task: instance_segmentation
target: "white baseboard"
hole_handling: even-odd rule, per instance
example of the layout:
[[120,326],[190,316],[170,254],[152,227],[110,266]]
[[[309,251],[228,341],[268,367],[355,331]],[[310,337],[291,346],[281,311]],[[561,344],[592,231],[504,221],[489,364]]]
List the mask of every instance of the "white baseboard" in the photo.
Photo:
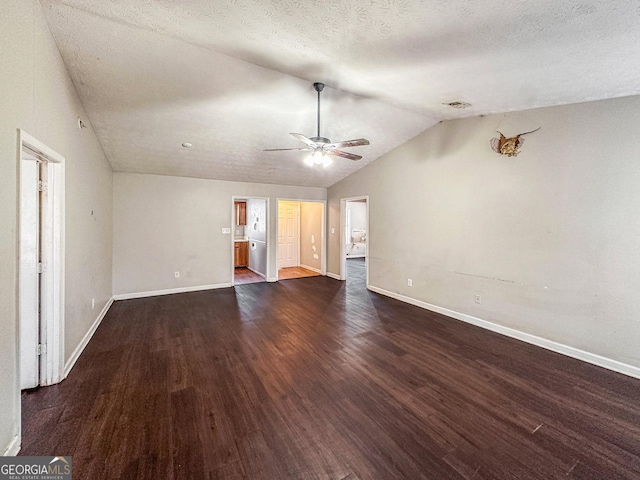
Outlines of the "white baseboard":
[[15,456],[19,453],[21,444],[20,436],[19,435],[15,435],[12,439],[10,443],[8,445],[4,450],[2,454],[2,456]]
[[309,266],[301,264],[300,263],[300,267],[314,272],[317,273],[322,274],[322,271],[319,269]]
[[185,287],[152,291],[123,294],[118,294],[113,296],[113,300],[122,300],[135,299],[156,296],[199,291],[223,288],[228,288],[232,286],[231,283],[221,283],[219,284],[203,285],[199,286]]
[[110,308],[114,301],[114,297],[111,297],[106,304],[79,344],[78,345],[65,365],[63,375],[63,379],[66,379],[75,364],[83,351],[86,347]]
[[267,280],[267,282],[277,282],[277,278],[275,277],[269,277]]
[[266,275],[260,272],[249,267],[245,267],[254,273],[260,276],[266,280]]
[[329,272],[327,272],[326,275],[327,276],[334,279],[339,280],[341,280],[340,276],[336,274]]
[[446,316],[513,338],[592,364],[623,374],[640,379],[640,368],[605,357],[552,341],[547,339],[506,327],[475,317],[434,305],[376,287],[368,284],[367,288],[372,291]]

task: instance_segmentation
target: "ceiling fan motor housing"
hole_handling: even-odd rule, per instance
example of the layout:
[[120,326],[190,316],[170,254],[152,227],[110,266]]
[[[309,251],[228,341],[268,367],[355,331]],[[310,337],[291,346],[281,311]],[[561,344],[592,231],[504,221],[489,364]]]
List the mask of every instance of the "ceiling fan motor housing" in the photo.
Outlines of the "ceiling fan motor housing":
[[362,156],[353,154],[339,150],[339,148],[365,145],[369,145],[369,141],[363,138],[334,143],[328,138],[320,136],[320,93],[326,85],[320,82],[313,83],[314,88],[317,92],[317,136],[308,138],[304,135],[296,133],[291,133],[291,135],[308,145],[304,148],[268,149],[264,151],[281,151],[290,150],[309,151],[313,153],[306,159],[312,159],[312,164],[322,164],[326,167],[330,161],[324,157],[328,155],[338,156],[352,160],[360,160]]

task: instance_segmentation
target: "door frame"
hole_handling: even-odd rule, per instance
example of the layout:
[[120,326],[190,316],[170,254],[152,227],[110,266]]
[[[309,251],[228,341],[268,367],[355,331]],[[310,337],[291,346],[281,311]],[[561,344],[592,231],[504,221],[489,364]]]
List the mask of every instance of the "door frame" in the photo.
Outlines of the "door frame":
[[346,240],[347,236],[346,227],[346,203],[349,201],[360,201],[364,200],[366,205],[366,232],[365,263],[366,283],[367,289],[369,286],[369,256],[371,235],[370,228],[370,203],[368,194],[362,196],[342,198],[340,200],[340,280],[346,280],[346,263],[347,259],[346,250]]
[[[41,234],[42,238],[42,256],[46,262],[46,267],[41,275],[40,296],[41,300],[40,331],[41,342],[43,346],[40,362],[39,385],[51,385],[59,382],[63,379],[64,365],[64,323],[65,293],[64,284],[65,274],[64,223],[64,203],[65,191],[64,176],[65,158],[23,130],[18,129],[17,155],[18,173],[18,205],[17,232],[20,232],[20,226],[22,206],[20,199],[20,185],[22,170],[22,151],[24,147],[33,152],[47,162],[47,194],[41,206],[42,218]],[[20,328],[21,324],[20,305],[20,282],[18,282],[17,310],[18,316],[16,337],[17,341],[18,370],[20,373]],[[20,277],[20,264],[17,258],[18,280]],[[20,247],[22,241],[19,237],[18,246]]]
[[[276,243],[275,258],[276,269],[275,280],[278,281],[277,250],[278,227],[277,226],[277,215],[279,208],[279,202],[314,203],[319,203],[323,205],[322,212],[321,233],[320,238],[321,242],[320,246],[320,250],[322,254],[321,269],[321,275],[326,276],[327,268],[326,228],[327,222],[327,200],[291,198],[282,198],[278,197],[276,200],[276,234],[275,239]],[[298,259],[300,256],[300,247],[298,244]]]
[[265,281],[269,281],[269,277],[271,257],[271,250],[270,246],[272,242],[270,234],[271,230],[270,219],[270,197],[263,197],[251,195],[232,195],[230,207],[231,211],[231,216],[230,243],[231,261],[230,259],[231,275],[230,284],[231,288],[235,285],[235,281],[234,242],[235,235],[234,231],[235,223],[235,201],[255,199],[258,200],[265,200],[266,204],[265,207],[266,237],[266,264]]

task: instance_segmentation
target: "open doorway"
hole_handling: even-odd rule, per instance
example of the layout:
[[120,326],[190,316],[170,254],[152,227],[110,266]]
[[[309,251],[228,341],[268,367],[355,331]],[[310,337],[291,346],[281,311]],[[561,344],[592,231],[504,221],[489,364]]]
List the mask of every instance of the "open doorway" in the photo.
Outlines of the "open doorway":
[[64,280],[63,236],[64,228],[64,158],[25,132],[19,130],[19,234],[18,303],[19,307],[18,328],[18,343],[21,390],[59,383],[63,378]]
[[278,200],[277,264],[279,280],[324,275],[326,267],[325,262],[324,232],[325,226],[325,201]]
[[341,267],[340,280],[345,280],[362,282],[365,286],[369,284],[368,278],[369,226],[369,205],[368,196],[341,199],[341,232],[340,237]]
[[265,282],[267,277],[268,241],[268,198],[233,197],[233,234],[232,238],[233,246],[233,285]]

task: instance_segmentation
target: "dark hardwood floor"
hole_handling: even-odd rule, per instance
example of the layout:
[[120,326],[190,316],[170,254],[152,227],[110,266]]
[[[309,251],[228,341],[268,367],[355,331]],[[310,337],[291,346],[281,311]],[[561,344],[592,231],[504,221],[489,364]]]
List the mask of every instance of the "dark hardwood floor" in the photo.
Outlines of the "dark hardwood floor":
[[234,270],[234,285],[253,283],[265,282],[266,280],[261,276],[257,274],[248,268],[244,267],[235,267]]
[[350,262],[347,283],[321,277],[115,302],[67,380],[58,385],[23,394],[23,455],[73,455],[74,479],[394,479],[640,479],[640,381],[459,322],[367,291],[364,285],[364,262]]

